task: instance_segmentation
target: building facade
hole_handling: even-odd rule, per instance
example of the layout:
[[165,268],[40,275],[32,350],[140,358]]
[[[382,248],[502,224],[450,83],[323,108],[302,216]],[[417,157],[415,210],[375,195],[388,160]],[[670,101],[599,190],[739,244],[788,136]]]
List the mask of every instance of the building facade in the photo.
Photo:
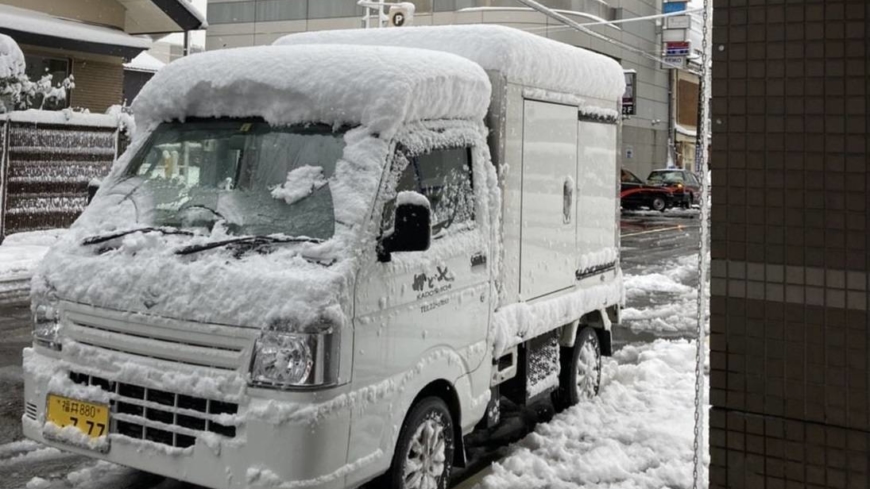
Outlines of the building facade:
[[55,84],[73,74],[76,89],[71,90],[65,104],[71,107],[87,109],[93,112],[104,112],[110,105],[121,104],[124,99],[124,64],[152,46],[152,36],[205,28],[205,19],[185,0],[0,0],[0,33],[10,36],[20,47],[25,56],[26,71],[31,80],[38,80],[48,72]]
[[[530,11],[518,2],[507,0],[415,0],[416,12],[413,23],[417,25],[434,25],[480,23],[495,23],[526,30],[540,35],[595,51],[618,60],[626,70],[635,70],[637,74],[635,90],[636,114],[625,119],[623,124],[621,161],[623,166],[644,178],[652,169],[665,166],[667,158],[669,103],[669,71],[661,69],[658,63],[615,45],[574,30],[539,13]],[[269,44],[285,34],[315,30],[360,28],[363,9],[357,6],[357,0],[209,0],[206,50]],[[544,4],[561,12],[581,23],[592,23],[661,14],[661,0],[543,0]],[[598,25],[590,28],[611,38],[648,53],[657,53],[662,49],[659,28],[653,20],[627,23],[622,26]]]
[[870,486],[870,325],[868,321],[870,198],[870,2],[845,0],[802,0],[776,1],[716,0],[713,35],[713,175],[711,302],[710,488],[865,488]]

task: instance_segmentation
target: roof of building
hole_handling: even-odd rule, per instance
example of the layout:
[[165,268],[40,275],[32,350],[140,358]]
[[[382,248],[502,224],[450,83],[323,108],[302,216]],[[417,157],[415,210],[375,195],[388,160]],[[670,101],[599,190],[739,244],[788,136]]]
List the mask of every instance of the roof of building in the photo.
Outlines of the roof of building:
[[614,101],[622,96],[625,90],[624,72],[617,61],[599,54],[520,30],[498,25],[452,25],[306,32],[284,36],[276,41],[275,45],[312,44],[340,44],[397,46],[427,49],[452,53],[473,61],[485,69],[504,73],[508,80],[522,85],[601,99]]
[[0,32],[9,35],[19,44],[27,44],[101,54],[105,54],[132,58],[142,51],[149,48],[152,42],[150,38],[131,35],[123,31],[103,26],[99,26],[53,16],[42,12],[0,4]]
[[207,24],[202,14],[187,0],[116,0],[125,8],[125,30],[56,16],[45,12],[0,4],[0,33],[7,34],[19,43],[89,53],[117,56],[130,60],[151,46],[152,40],[142,34],[165,34],[206,28]]
[[482,120],[489,105],[491,88],[489,78],[479,65],[452,54],[418,49],[371,46],[306,45],[302,46],[268,46],[211,51],[179,59],[165,66],[145,85],[133,104],[137,126],[145,128],[156,122],[197,117],[262,117],[271,124],[324,123],[334,125],[364,125],[373,132],[390,136],[405,122],[435,119],[461,119]]
[[194,30],[205,29],[208,25],[203,14],[196,9],[189,0],[116,0],[126,8],[126,23],[125,30],[132,34],[164,34]]
[[129,62],[124,64],[124,69],[134,71],[149,72],[153,73],[158,71],[166,65],[164,62],[154,57],[146,51],[143,51]]

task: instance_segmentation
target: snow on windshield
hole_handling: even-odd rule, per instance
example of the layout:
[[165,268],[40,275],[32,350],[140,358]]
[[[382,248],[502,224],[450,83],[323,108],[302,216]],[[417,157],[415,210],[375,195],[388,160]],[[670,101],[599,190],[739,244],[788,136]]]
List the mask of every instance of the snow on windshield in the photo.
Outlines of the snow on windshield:
[[286,181],[282,184],[274,188],[271,192],[272,197],[276,199],[282,200],[289,205],[293,204],[309,196],[315,191],[319,189],[328,183],[324,175],[322,167],[305,165],[288,172]]
[[[194,236],[136,233],[100,244],[85,246],[81,243],[87,237],[163,224],[152,219],[158,194],[146,191],[138,198],[126,198],[136,191],[137,178],[130,178],[126,171],[135,155],[146,146],[147,140],[137,139],[103,183],[95,199],[57,245],[45,257],[34,279],[33,293],[37,300],[69,300],[101,307],[133,311],[195,321],[262,328],[277,320],[287,321],[301,328],[322,322],[324,313],[333,318],[332,326],[343,327],[349,316],[345,308],[356,245],[363,234],[389,152],[389,142],[372,136],[366,128],[349,129],[338,138],[341,145],[332,164],[300,160],[323,168],[326,177],[334,165],[329,183],[307,198],[292,205],[272,197],[271,189],[285,181],[294,164],[270,166],[270,174],[258,191],[261,197],[252,197],[242,184],[230,190],[209,186],[199,198],[191,191],[187,193],[203,205],[210,206],[208,199],[221,204],[213,208],[229,223],[299,226],[252,213],[244,200],[254,198],[266,209],[283,208],[292,213],[295,206],[317,205],[319,192],[331,197],[330,239],[321,243],[309,242],[271,245],[267,254],[224,247],[180,257],[174,253],[182,248],[227,238],[228,231],[209,211],[186,217],[204,220]],[[166,202],[177,202],[184,185],[175,185],[170,178],[165,185],[172,190]],[[143,298],[152,293],[160,299],[146,310]],[[233,230],[236,236],[270,231],[252,229]],[[153,172],[165,171],[160,150]],[[286,234],[298,235],[294,229],[284,227]],[[277,150],[272,156],[288,154]],[[179,166],[169,167],[176,174]],[[230,258],[237,251],[238,259]]]

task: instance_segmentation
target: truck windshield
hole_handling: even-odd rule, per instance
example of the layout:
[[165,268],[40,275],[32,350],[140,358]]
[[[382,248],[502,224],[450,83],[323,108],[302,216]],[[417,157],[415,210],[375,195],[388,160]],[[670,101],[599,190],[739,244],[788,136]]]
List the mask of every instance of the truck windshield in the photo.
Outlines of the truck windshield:
[[136,204],[140,220],[152,226],[169,226],[181,229],[213,228],[216,224],[222,226],[228,234],[241,236],[277,234],[325,240],[332,237],[335,223],[332,197],[329,182],[345,146],[342,132],[323,125],[273,127],[262,121],[215,119],[161,124],[155,131],[146,145],[134,158],[126,173],[126,178],[134,180],[135,188],[131,196]]

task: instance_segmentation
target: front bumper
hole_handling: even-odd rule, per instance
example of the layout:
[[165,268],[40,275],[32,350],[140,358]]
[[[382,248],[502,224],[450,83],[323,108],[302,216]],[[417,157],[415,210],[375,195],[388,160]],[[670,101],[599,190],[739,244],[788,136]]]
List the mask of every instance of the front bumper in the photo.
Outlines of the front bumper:
[[[286,483],[292,487],[331,488],[344,487],[345,477],[350,471],[346,463],[350,418],[349,409],[327,409],[337,393],[281,393],[247,388],[236,373],[199,372],[193,367],[169,372],[170,363],[116,354],[116,368],[94,369],[102,360],[86,355],[86,347],[72,358],[42,348],[25,349],[25,413],[22,418],[25,436],[46,445],[203,486],[218,488],[274,487]],[[110,431],[98,449],[87,448],[71,437],[58,436],[54,424],[45,424],[47,394],[55,394],[80,400],[110,405]],[[197,399],[209,399],[201,410]],[[89,359],[78,364],[73,358]],[[133,426],[142,429],[137,436]]]

